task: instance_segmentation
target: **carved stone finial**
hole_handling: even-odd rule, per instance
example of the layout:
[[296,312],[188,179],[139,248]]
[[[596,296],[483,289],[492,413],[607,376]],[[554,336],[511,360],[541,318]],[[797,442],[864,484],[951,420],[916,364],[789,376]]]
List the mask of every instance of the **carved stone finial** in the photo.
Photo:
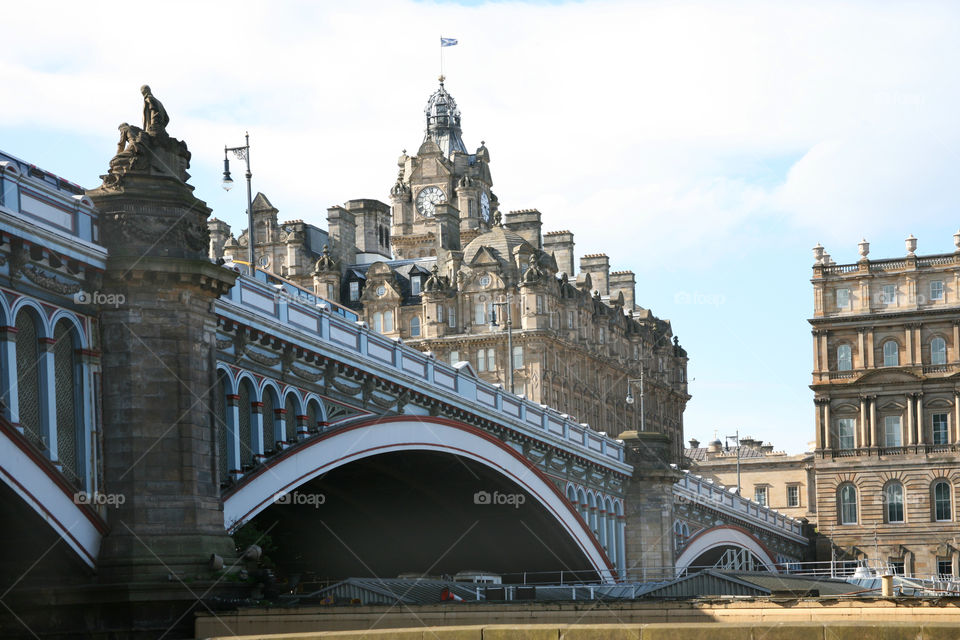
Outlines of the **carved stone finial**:
[[911,257],[915,256],[915,252],[917,247],[917,240],[911,233],[905,241],[905,244],[907,252],[907,256]]
[[863,238],[859,244],[858,242],[858,248],[861,259],[866,259],[869,253],[870,243]]
[[815,264],[822,264],[823,262],[824,250],[825,252],[824,248],[819,242],[813,249],[814,256],[815,260]]

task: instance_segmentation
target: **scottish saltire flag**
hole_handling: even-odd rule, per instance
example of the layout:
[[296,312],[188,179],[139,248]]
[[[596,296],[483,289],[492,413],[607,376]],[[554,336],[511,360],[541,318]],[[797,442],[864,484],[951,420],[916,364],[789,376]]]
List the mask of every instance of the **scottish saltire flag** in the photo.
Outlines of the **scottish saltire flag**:
[[454,38],[447,38],[441,37],[441,47],[453,46],[458,44],[458,40]]

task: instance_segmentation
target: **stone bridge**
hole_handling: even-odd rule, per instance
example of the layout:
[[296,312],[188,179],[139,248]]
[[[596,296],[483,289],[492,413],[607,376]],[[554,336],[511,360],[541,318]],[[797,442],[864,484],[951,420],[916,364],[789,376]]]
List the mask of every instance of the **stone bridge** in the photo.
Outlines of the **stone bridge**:
[[[7,601],[44,619],[36,599],[79,607],[121,601],[129,620],[144,614],[135,607],[163,607],[196,597],[183,592],[184,577],[230,595],[245,589],[207,564],[212,554],[232,559],[236,545],[227,535],[251,531],[255,542],[270,537],[277,566],[321,565],[331,576],[482,569],[505,573],[528,571],[550,581],[559,571],[587,580],[639,580],[645,567],[662,571],[743,559],[773,570],[801,558],[806,542],[797,522],[670,467],[664,435],[627,432],[618,439],[480,379],[467,362],[451,365],[373,331],[350,312],[260,271],[253,277],[207,260],[201,230],[209,212],[181,181],[167,175],[131,175],[89,194],[67,181],[0,152],[0,400],[0,521],[5,523],[8,543],[0,551],[3,575],[18,576]],[[177,612],[151,610],[159,619]],[[165,223],[145,224],[150,215]]]

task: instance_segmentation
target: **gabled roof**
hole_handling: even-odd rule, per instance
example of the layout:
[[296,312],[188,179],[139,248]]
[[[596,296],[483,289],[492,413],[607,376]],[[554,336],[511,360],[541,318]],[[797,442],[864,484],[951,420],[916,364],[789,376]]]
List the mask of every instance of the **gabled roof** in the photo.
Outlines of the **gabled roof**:
[[275,211],[277,210],[262,192],[258,192],[252,202],[252,211]]

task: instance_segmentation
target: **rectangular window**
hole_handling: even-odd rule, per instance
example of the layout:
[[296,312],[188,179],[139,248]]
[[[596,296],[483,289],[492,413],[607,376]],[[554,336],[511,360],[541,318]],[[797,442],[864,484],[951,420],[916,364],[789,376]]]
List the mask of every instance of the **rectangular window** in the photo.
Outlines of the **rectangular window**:
[[887,305],[891,305],[896,303],[896,285],[883,285],[882,290],[882,303]]
[[938,558],[937,563],[937,570],[938,576],[946,578],[953,576],[953,570],[952,561],[949,559]]
[[523,368],[524,364],[523,355],[523,346],[513,346],[513,369],[519,369]]
[[411,295],[420,295],[421,291],[421,276],[412,276],[410,280],[411,286]]
[[351,281],[349,284],[349,297],[350,301],[357,301],[359,298],[359,281]]
[[482,348],[477,351],[477,370],[481,372],[486,370],[486,350]]
[[574,328],[574,315],[573,311],[567,311],[567,327],[571,329]]
[[487,348],[487,363],[488,371],[493,371],[496,369],[495,360],[495,352],[494,348]]
[[384,332],[393,332],[393,315],[392,311],[385,311],[384,314]]
[[544,300],[542,295],[537,295],[536,300],[536,311],[539,315],[544,312]]
[[755,489],[754,501],[763,506],[767,506],[767,496],[768,488],[765,486],[756,486]]
[[944,445],[948,444],[948,414],[944,413],[937,413],[932,415],[932,436],[934,445]]
[[448,326],[452,328],[456,328],[456,307],[450,307],[448,314]]
[[484,325],[488,323],[489,319],[487,316],[487,304],[484,302],[475,302],[474,308],[475,312],[474,325]]
[[444,306],[442,305],[437,305],[437,311],[436,309],[438,323],[439,322],[444,322]]
[[901,439],[900,416],[885,416],[884,420],[885,430],[885,447],[897,447],[901,446]]
[[904,575],[904,570],[905,564],[902,559],[893,559],[891,558],[889,562],[890,571],[894,575]]
[[840,288],[836,290],[836,304],[838,309],[848,309],[850,304],[850,288]]
[[930,299],[938,301],[943,299],[943,282],[940,280],[930,281]]
[[787,487],[787,507],[800,507],[799,491],[800,487],[797,485],[791,485]]
[[449,357],[449,362],[451,366],[455,365],[456,363],[460,361],[460,356],[459,351],[454,350],[450,352]]
[[843,449],[854,449],[854,441],[855,419],[851,418],[840,418],[838,421],[838,448]]
[[333,301],[334,299],[334,285],[331,283],[327,283],[327,299]]
[[373,314],[373,320],[374,330],[379,333],[383,333],[383,315],[380,311]]

